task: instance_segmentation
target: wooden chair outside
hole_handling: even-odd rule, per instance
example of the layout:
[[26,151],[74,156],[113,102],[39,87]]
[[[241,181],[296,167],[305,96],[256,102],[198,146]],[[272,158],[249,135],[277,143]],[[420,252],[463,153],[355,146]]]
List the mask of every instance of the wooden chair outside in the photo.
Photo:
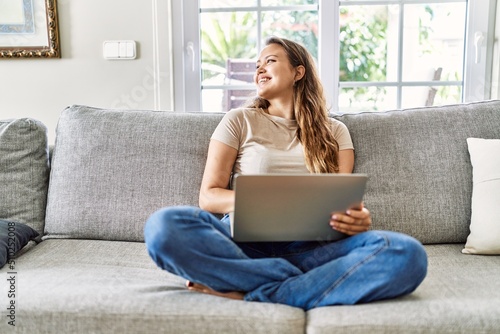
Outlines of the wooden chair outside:
[[[255,61],[248,59],[228,59],[226,63],[226,84],[231,85],[242,85],[250,83],[253,83],[253,79],[255,71]],[[256,91],[252,89],[230,89],[224,91],[224,107],[226,111],[239,107],[249,99]]]

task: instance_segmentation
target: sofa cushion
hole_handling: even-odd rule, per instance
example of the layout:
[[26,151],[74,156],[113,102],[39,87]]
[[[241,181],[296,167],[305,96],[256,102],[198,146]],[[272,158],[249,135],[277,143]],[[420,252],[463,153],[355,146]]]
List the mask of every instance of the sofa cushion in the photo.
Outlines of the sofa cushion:
[[[18,275],[16,305],[16,332],[25,333],[190,333],[273,333],[294,334],[303,333],[306,320],[304,310],[283,305],[239,301],[187,291],[185,281],[156,267],[149,257],[144,243],[95,240],[45,240],[19,258],[17,264]],[[6,268],[0,270],[0,291],[5,292],[6,272]],[[0,333],[14,332],[3,318],[0,324]]]
[[365,113],[337,117],[349,127],[355,149],[355,172],[367,173],[369,177],[365,199],[366,206],[371,210],[373,218],[373,228],[399,231],[412,235],[424,243],[465,242],[468,235],[471,212],[472,180],[472,170],[466,141],[468,137],[487,138],[500,138],[500,101],[489,101],[469,104],[422,108],[376,113]]
[[500,256],[469,256],[461,254],[462,244],[452,245],[426,245],[429,263],[427,277],[415,292],[407,296],[390,300],[352,306],[335,306],[318,308],[308,311],[307,333],[323,334],[330,333],[374,333],[497,333],[500,325]]
[[[11,259],[14,258],[21,249],[28,244],[29,241],[34,239],[39,236],[39,233],[34,230],[29,226],[18,222],[8,221],[0,219],[0,269]],[[8,268],[14,268],[14,266]]]
[[19,222],[28,225],[41,234],[43,232],[44,224],[49,172],[49,163],[47,137],[47,129],[42,123],[33,119],[24,118],[20,119],[0,121],[0,219]]
[[470,254],[500,254],[500,139],[492,139],[468,138],[467,140],[473,168],[473,178],[472,209],[470,231],[466,244],[462,252]]
[[[185,289],[183,279],[156,268],[150,259],[143,243],[93,240],[46,240],[18,258],[17,267],[19,275],[16,319],[18,333],[52,333],[56,327],[60,333],[158,333],[159,329],[163,333],[305,333],[310,333],[496,333],[500,324],[500,256],[468,256],[461,254],[462,245],[426,245],[430,268],[427,277],[415,292],[408,296],[391,300],[351,306],[335,306],[312,309],[305,314],[303,310],[283,305],[254,302],[238,301],[192,292]],[[5,320],[0,325],[0,333],[7,333],[12,330]],[[1,279],[0,290],[5,291],[6,279]],[[4,267],[0,272],[0,276],[5,277],[8,270]]]
[[80,238],[135,241],[143,241],[143,225],[150,214],[162,207],[173,205],[196,205],[210,137],[223,114],[140,111],[107,110],[81,106],[72,106],[62,112],[58,124],[52,162],[45,231],[45,238]]

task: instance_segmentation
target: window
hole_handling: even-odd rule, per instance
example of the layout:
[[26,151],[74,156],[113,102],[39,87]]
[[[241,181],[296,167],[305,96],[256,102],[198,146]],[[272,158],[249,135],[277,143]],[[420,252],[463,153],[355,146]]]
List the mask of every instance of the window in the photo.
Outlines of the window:
[[177,110],[225,111],[236,107],[255,92],[252,81],[256,56],[266,38],[271,35],[289,38],[304,44],[317,60],[320,74],[332,110],[344,113],[436,105],[488,99],[491,79],[495,0],[348,0],[344,1],[322,0],[186,0],[173,2],[174,30],[183,32],[174,36],[175,104]]
[[352,1],[340,6],[340,91],[338,96],[340,109],[348,111],[377,110],[461,102],[462,89],[466,11],[466,1],[450,3],[412,3],[359,5]]

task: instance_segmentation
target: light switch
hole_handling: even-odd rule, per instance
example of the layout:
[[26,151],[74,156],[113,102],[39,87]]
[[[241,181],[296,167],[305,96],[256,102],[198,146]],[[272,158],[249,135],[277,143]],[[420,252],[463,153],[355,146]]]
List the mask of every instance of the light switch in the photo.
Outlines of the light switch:
[[122,58],[126,58],[127,54],[127,46],[128,42],[119,42],[119,57]]
[[115,40],[113,41],[105,41],[103,44],[103,57],[108,60],[113,59],[136,59],[136,42],[132,40]]
[[119,57],[119,45],[118,43],[110,42],[104,42],[103,48],[104,58],[107,59],[114,59]]
[[135,42],[133,43],[127,43],[126,46],[126,57],[131,58],[135,58]]

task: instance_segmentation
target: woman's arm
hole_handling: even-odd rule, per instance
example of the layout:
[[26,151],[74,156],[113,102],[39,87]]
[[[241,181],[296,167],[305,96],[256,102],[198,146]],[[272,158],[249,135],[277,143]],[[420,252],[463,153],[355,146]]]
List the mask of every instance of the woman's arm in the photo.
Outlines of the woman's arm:
[[199,202],[200,208],[214,213],[227,213],[234,210],[234,191],[228,189],[230,179],[233,166],[237,156],[237,150],[216,140],[211,140],[209,145],[208,154],[203,177],[200,189]]
[[354,166],[354,150],[350,149],[346,149],[344,150],[340,150],[339,153],[339,157],[338,161],[339,165],[339,173],[352,173]]

